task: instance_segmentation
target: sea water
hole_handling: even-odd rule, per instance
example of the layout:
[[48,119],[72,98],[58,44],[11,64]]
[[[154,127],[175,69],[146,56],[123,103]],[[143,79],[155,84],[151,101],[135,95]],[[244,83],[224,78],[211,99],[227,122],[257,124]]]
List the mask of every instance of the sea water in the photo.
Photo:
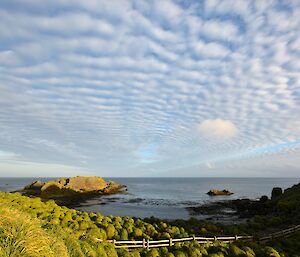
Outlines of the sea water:
[[[256,199],[263,195],[270,196],[273,187],[281,187],[284,189],[300,182],[300,178],[104,178],[107,180],[112,180],[127,185],[128,190],[123,193],[105,196],[99,196],[85,201],[79,204],[74,204],[72,207],[82,211],[99,212],[105,215],[131,216],[144,218],[153,216],[158,218],[167,219],[187,219],[193,216],[185,208],[196,206],[213,201],[229,199],[245,198]],[[4,178],[0,178],[0,191],[14,191],[22,188],[37,178]],[[211,189],[227,189],[235,193],[230,196],[224,196],[212,197],[205,194]],[[51,178],[38,178],[43,181],[49,180]]]

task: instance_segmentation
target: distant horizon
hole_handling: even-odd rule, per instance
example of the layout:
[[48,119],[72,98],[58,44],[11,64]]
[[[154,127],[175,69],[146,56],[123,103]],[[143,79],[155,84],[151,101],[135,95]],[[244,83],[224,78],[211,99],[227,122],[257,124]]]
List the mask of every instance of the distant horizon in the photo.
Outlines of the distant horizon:
[[[296,179],[300,179],[300,177],[199,177],[201,176],[195,177],[191,177],[193,176],[187,177],[180,176],[166,177],[133,177],[135,176],[129,177],[110,177],[98,175],[90,175],[93,176],[99,176],[103,178],[229,178],[227,179],[233,178],[231,179],[238,178],[246,178],[244,179],[251,178],[260,178],[264,179],[273,178],[279,178],[277,179],[283,178]],[[67,176],[63,176],[59,177],[55,176],[45,177],[38,177],[24,176],[26,177],[16,176],[8,177],[0,176],[0,180],[2,178],[60,178],[69,177]],[[74,176],[69,176],[71,177],[82,176],[80,175],[76,175]]]

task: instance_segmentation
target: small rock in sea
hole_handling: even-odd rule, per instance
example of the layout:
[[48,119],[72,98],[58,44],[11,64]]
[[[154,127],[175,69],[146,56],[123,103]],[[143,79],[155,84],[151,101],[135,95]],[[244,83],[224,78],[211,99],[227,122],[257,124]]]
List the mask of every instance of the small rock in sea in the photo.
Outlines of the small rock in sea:
[[208,195],[213,196],[229,195],[231,195],[234,193],[229,191],[229,190],[224,189],[224,190],[213,189],[208,192],[207,193]]

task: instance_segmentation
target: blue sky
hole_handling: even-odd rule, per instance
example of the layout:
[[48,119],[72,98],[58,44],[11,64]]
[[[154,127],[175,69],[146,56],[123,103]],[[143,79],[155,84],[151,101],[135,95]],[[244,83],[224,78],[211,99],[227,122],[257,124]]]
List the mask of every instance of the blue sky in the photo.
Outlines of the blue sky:
[[241,0],[177,1],[160,0],[152,1],[130,0],[111,1],[54,0],[48,1],[26,0],[1,0],[0,8],[0,176],[69,176],[79,174],[95,174],[105,176],[255,176],[286,176],[299,177],[300,171],[300,1]]

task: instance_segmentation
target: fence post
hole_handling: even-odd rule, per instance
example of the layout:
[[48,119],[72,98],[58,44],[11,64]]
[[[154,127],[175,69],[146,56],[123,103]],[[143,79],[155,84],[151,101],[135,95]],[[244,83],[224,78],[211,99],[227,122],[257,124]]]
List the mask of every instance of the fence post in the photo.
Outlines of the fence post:
[[193,241],[197,240],[196,239],[194,234],[193,237]]
[[238,236],[236,234],[235,236],[235,241],[239,240],[238,239]]
[[113,240],[113,244],[115,245],[116,244],[116,240],[114,238]]
[[172,239],[173,238],[169,238],[169,245],[171,248],[173,244]]
[[144,249],[146,246],[146,241],[144,237],[143,239],[143,242],[142,243]]
[[149,250],[149,239],[147,239],[147,250]]
[[217,236],[214,236],[214,241],[217,241]]

